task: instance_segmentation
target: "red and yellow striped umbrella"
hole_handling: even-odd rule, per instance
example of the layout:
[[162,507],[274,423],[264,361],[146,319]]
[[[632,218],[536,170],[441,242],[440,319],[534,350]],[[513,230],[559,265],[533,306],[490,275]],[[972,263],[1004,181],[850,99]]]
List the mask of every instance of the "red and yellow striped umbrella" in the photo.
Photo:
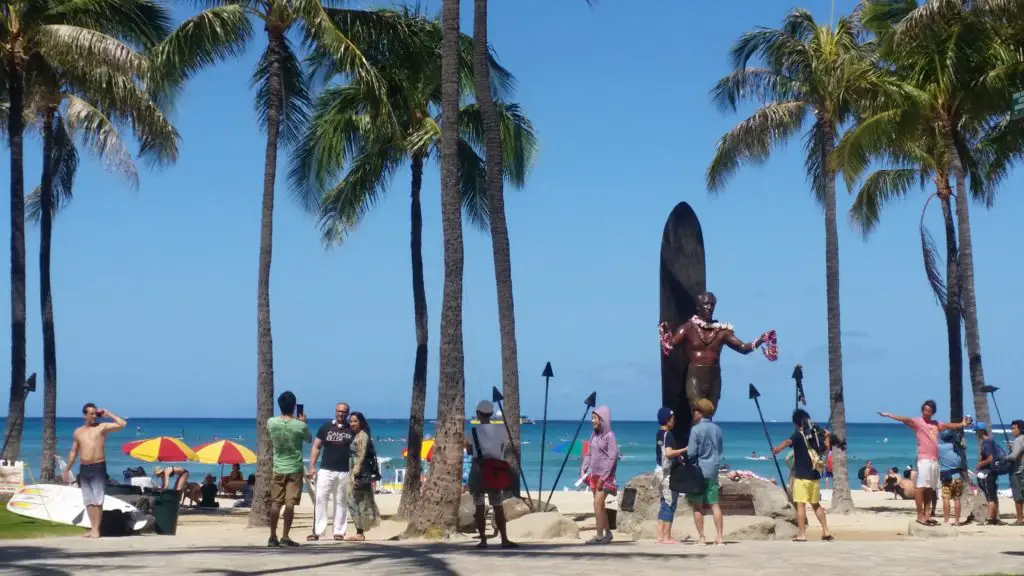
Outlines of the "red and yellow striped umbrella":
[[197,459],[196,453],[180,439],[169,437],[158,437],[154,438],[129,442],[122,446],[123,453],[137,459],[149,462],[178,462],[193,461]]
[[200,463],[209,464],[253,464],[257,462],[257,456],[251,450],[244,446],[228,440],[219,440],[195,447],[195,452]]
[[[435,442],[434,439],[425,439],[421,441],[420,459],[427,461],[431,461],[434,454],[434,446]],[[408,448],[404,448],[402,452],[403,458],[408,458]]]

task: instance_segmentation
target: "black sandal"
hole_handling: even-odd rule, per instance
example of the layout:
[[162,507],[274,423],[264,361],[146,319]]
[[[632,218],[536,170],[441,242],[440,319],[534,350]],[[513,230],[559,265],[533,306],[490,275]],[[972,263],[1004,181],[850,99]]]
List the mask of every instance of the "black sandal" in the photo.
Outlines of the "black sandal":
[[311,542],[318,541],[320,537],[314,534],[311,534],[306,537],[307,542]]

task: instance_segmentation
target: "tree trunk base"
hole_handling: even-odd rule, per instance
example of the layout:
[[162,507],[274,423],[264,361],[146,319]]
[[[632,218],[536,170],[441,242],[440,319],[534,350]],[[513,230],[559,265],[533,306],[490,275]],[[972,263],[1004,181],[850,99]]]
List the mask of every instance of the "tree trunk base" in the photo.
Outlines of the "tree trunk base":
[[832,501],[827,513],[832,514],[848,515],[857,511],[856,507],[850,495],[845,497],[841,497]]

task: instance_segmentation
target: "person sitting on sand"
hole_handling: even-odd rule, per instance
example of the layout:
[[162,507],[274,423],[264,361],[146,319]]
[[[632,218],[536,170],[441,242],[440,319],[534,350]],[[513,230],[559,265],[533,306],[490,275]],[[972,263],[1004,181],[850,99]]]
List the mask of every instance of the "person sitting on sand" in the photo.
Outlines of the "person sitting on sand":
[[899,421],[915,431],[917,443],[917,476],[914,496],[917,512],[917,522],[922,525],[931,526],[939,525],[928,513],[928,505],[933,501],[933,493],[939,486],[940,470],[938,448],[938,434],[945,430],[963,429],[974,421],[969,417],[958,423],[942,423],[932,419],[937,410],[934,400],[926,400],[921,407],[921,416],[916,418],[897,416],[887,412],[879,412],[880,416]]
[[218,488],[215,482],[214,476],[211,474],[207,474],[200,488],[201,496],[201,500],[199,506],[205,508],[218,508],[219,504],[216,500],[216,496],[218,492]]
[[882,490],[886,492],[893,493],[896,497],[896,491],[898,487],[900,479],[899,471],[897,467],[891,467],[888,471],[882,484]]
[[242,490],[246,482],[245,478],[240,469],[240,464],[233,464],[229,475],[222,478],[221,481],[221,490],[227,494],[233,494]]
[[[155,466],[153,469],[153,475],[161,481],[160,488],[165,489],[173,489],[180,492],[184,491],[188,483],[189,471],[183,467],[173,466]],[[172,486],[171,479],[177,474],[177,481]]]
[[869,460],[858,472],[858,478],[861,482],[861,486],[863,490],[872,492],[879,491],[879,475],[877,469],[873,467],[873,463]]

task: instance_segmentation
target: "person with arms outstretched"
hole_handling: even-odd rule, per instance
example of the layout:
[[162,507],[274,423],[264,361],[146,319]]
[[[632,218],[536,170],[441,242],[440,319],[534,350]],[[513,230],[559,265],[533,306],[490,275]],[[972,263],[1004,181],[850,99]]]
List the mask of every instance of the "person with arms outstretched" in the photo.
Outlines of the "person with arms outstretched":
[[917,474],[914,495],[917,512],[917,523],[931,527],[939,524],[929,516],[929,506],[933,500],[934,492],[940,485],[941,468],[939,461],[939,432],[947,430],[960,430],[971,425],[973,421],[969,416],[959,423],[942,423],[932,419],[936,411],[936,403],[932,400],[926,400],[921,407],[921,417],[913,418],[894,415],[888,412],[877,412],[880,416],[892,419],[902,423],[915,431],[917,446]]
[[[77,458],[81,457],[78,480],[91,527],[84,537],[99,538],[102,518],[102,508],[107,477],[105,457],[105,441],[108,434],[123,429],[126,425],[126,421],[108,410],[98,409],[94,403],[86,403],[83,408],[84,424],[75,430],[71,449],[63,475],[64,482],[68,482],[70,470]],[[98,418],[110,418],[111,422],[98,422]]]

